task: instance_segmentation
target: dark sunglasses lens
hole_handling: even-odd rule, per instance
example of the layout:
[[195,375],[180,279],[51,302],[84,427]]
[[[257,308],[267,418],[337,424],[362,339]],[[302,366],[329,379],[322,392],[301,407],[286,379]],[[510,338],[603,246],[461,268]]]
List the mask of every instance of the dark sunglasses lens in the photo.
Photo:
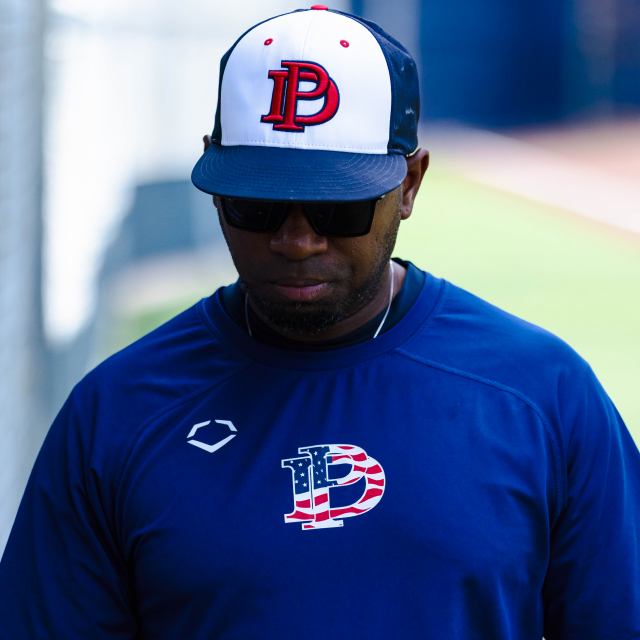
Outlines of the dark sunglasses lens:
[[257,201],[229,198],[223,198],[224,204],[223,209],[227,222],[234,227],[247,230],[268,232],[276,230],[280,225],[282,221],[283,208],[280,203],[269,201]]
[[368,234],[370,230],[377,200],[368,200],[342,203],[314,202],[305,203],[305,208],[317,232],[321,235],[337,237],[354,237]]

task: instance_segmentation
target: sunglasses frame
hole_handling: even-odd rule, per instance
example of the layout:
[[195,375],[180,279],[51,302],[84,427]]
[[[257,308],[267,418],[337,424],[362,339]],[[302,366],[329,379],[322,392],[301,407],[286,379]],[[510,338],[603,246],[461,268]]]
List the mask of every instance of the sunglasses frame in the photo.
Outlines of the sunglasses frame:
[[[378,202],[384,198],[386,194],[381,196],[365,200],[355,201],[292,201],[264,200],[244,198],[231,198],[219,196],[223,213],[225,220],[229,226],[240,230],[257,233],[274,233],[282,226],[288,214],[288,209],[291,204],[300,204],[303,209],[305,217],[316,234],[325,237],[336,237],[341,238],[360,237],[366,235],[370,232]],[[368,225],[365,232],[354,234],[346,234],[342,235],[321,233],[317,228],[312,215],[306,205],[309,204],[324,203],[337,205],[342,204],[349,204],[355,202],[359,203],[366,202],[370,203],[371,208]],[[270,229],[254,229],[244,227],[233,222],[227,211],[227,200],[237,200],[241,200],[259,202],[266,202],[284,205],[285,209],[282,214],[278,225]]]

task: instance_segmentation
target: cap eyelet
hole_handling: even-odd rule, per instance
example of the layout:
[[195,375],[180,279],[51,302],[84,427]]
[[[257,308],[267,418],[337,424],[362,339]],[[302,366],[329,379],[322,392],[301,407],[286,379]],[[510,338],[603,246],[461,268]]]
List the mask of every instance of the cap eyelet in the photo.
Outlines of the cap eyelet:
[[273,40],[272,38],[267,38],[269,39],[265,40],[264,45],[268,46],[268,45],[272,44]]
[[341,40],[340,43],[344,48],[348,48],[350,46],[348,41],[344,40]]

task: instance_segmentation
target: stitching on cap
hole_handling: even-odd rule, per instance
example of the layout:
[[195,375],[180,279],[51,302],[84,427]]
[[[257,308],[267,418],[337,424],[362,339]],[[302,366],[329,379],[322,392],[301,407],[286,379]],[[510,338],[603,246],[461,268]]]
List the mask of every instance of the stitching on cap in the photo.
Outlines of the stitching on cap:
[[353,151],[368,151],[370,155],[387,155],[387,149],[383,150],[378,150],[372,151],[371,149],[364,147],[341,147],[333,145],[319,145],[321,144],[298,146],[291,146],[290,144],[268,143],[261,140],[226,140],[220,145],[222,146],[253,145],[258,146],[284,148],[299,149],[308,149],[321,148],[330,150]]

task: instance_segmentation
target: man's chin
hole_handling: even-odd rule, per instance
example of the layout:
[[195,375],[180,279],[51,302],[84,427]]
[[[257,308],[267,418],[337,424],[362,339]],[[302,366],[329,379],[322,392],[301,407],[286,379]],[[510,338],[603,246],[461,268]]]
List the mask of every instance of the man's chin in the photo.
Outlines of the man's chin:
[[[253,307],[271,327],[284,332],[304,336],[316,336],[355,314],[365,307],[374,297],[380,286],[384,272],[388,268],[389,256],[386,252],[381,255],[369,278],[357,285],[344,281],[339,285],[336,280],[306,287],[280,287],[286,291],[281,291],[270,284],[262,283],[253,287],[243,279],[243,288],[248,294]],[[389,242],[385,245],[389,252],[393,249],[393,242]],[[305,291],[292,292],[285,290],[294,288]]]
[[252,304],[266,320],[268,324],[282,331],[299,335],[316,335],[330,328],[350,315],[349,310],[338,304],[332,304],[327,301],[283,300],[266,299],[249,294]]

